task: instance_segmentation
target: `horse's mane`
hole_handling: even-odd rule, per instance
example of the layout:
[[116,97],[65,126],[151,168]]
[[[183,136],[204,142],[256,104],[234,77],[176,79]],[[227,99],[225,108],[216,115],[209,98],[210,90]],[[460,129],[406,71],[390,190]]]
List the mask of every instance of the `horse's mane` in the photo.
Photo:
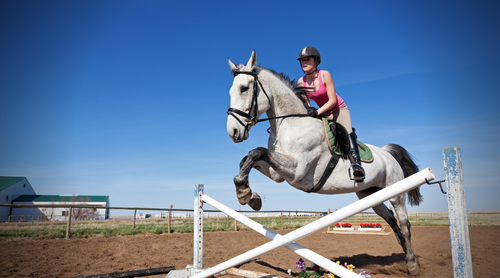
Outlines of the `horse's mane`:
[[[308,87],[302,87],[298,86],[296,81],[295,79],[291,80],[289,76],[287,74],[283,73],[279,73],[274,70],[266,68],[260,65],[257,65],[256,68],[260,70],[265,70],[269,72],[273,75],[292,91],[297,98],[302,102],[305,108],[308,108],[309,106],[306,100],[308,91]],[[245,65],[240,63],[241,64],[236,65],[236,71],[241,70],[245,67]]]
[[283,73],[279,73],[274,70],[266,68],[258,64],[257,68],[261,70],[265,70],[271,73],[272,74],[279,80],[289,88],[294,94],[303,104],[306,108],[310,106],[306,103],[306,96],[308,91],[306,87],[299,87],[295,79],[292,80],[287,74]]

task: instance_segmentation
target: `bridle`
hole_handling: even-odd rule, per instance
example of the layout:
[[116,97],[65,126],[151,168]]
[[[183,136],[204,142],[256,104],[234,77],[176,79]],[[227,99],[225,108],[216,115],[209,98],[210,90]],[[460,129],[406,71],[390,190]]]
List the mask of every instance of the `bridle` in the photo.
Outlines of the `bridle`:
[[[262,84],[258,78],[255,68],[253,71],[234,71],[233,73],[235,78],[239,74],[246,74],[254,77],[253,85],[254,84],[251,106],[250,107],[249,113],[240,110],[235,108],[228,108],[227,114],[232,116],[244,127],[247,132],[251,126],[255,125],[259,122],[267,121],[277,119],[291,117],[307,117],[309,114],[296,114],[281,116],[259,119],[257,118],[258,108],[258,100],[257,102],[258,94],[258,86],[259,86],[271,105],[271,101]],[[247,124],[244,124],[235,114],[239,115],[250,120]]]
[[[258,110],[258,85],[260,85],[262,91],[266,96],[270,104],[271,103],[270,99],[257,76],[257,74],[255,70],[251,71],[234,71],[233,73],[235,78],[239,74],[245,74],[250,75],[254,77],[253,84],[253,89],[252,100],[250,108],[249,113],[240,110],[235,108],[228,108],[227,114],[233,116],[243,127],[244,125],[246,132],[253,125],[254,125],[263,120],[258,120],[257,116]],[[239,115],[250,120],[247,124],[244,124],[235,114]]]

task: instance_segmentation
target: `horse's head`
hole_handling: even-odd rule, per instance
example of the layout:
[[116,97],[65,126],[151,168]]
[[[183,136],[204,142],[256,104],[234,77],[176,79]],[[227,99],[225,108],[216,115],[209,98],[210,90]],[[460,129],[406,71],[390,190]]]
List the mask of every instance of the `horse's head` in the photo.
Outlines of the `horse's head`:
[[227,130],[229,135],[234,142],[238,143],[248,139],[249,135],[248,133],[252,126],[256,124],[258,119],[270,106],[269,99],[265,96],[261,96],[262,89],[257,78],[258,70],[256,67],[256,54],[254,49],[250,58],[247,64],[234,65],[228,57],[229,65],[234,76],[233,84],[229,91],[230,95],[230,106],[228,113]]

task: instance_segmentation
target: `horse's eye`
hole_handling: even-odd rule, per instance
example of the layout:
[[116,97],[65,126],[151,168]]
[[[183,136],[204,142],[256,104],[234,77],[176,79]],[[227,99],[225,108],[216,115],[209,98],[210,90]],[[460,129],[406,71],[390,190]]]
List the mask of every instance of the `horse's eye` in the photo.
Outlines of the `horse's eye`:
[[248,91],[249,87],[247,86],[241,86],[240,90],[242,94],[243,93],[244,93]]

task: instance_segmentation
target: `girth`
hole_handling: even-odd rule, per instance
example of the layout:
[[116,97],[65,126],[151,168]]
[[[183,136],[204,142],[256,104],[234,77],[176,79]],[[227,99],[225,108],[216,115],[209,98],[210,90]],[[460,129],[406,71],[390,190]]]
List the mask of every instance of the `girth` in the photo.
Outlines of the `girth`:
[[328,163],[326,168],[317,184],[312,188],[308,191],[304,191],[308,193],[316,192],[322,188],[333,171],[337,164],[339,159],[341,158],[338,154],[333,154]]
[[[329,143],[330,150],[332,155],[328,163],[326,168],[317,184],[306,193],[316,192],[321,189],[328,179],[333,171],[337,164],[339,159],[346,156],[346,154],[349,150],[349,145],[344,142],[348,140],[346,136],[347,134],[347,130],[341,124],[333,122],[330,126],[329,120],[323,119],[322,118],[325,129],[325,134],[327,134],[327,140],[328,138],[328,132],[332,132],[330,134],[334,139],[334,144],[333,148]],[[326,128],[330,129],[333,125],[333,130],[327,130]]]

